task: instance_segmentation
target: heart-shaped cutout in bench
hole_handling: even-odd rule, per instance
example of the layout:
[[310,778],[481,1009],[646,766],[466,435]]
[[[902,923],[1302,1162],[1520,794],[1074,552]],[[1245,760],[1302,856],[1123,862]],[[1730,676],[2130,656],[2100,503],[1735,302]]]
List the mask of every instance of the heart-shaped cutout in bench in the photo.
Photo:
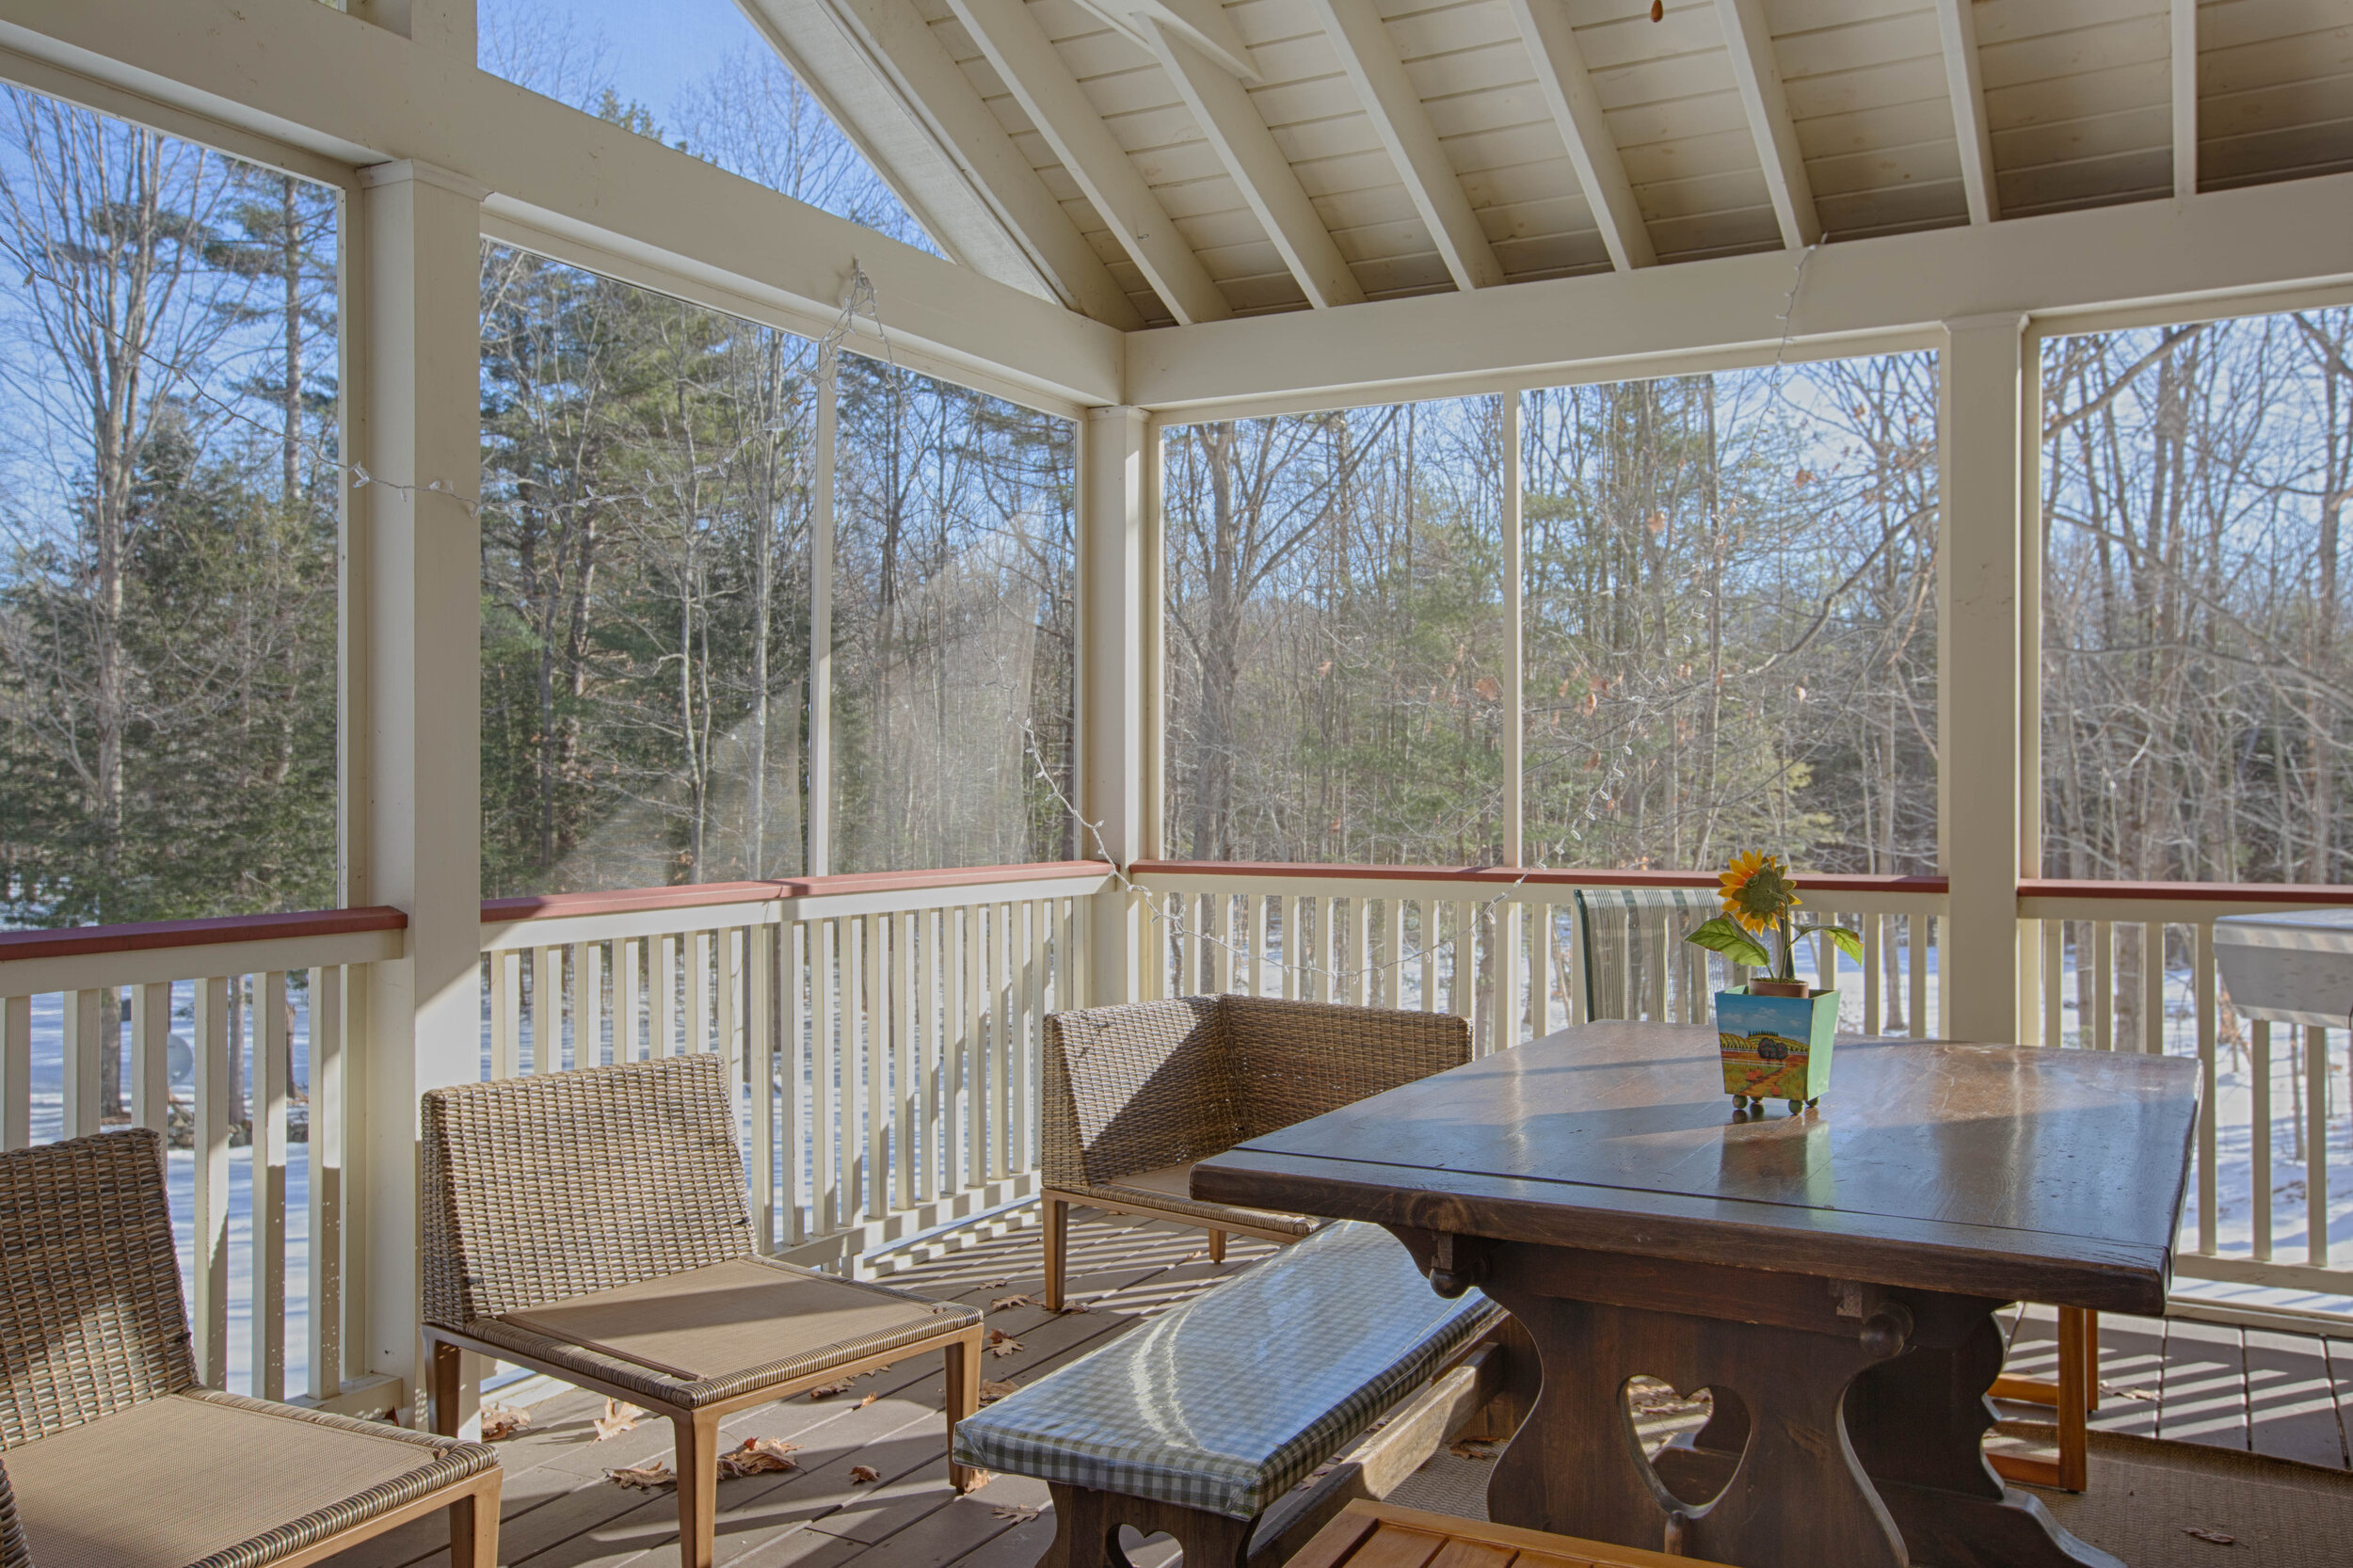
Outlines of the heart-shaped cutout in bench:
[[1664,1380],[1637,1373],[1622,1386],[1622,1406],[1627,1435],[1637,1452],[1642,1454],[1662,1488],[1689,1509],[1699,1510],[1713,1502],[1729,1482],[1750,1440],[1748,1413],[1736,1391],[1707,1387],[1680,1392]]

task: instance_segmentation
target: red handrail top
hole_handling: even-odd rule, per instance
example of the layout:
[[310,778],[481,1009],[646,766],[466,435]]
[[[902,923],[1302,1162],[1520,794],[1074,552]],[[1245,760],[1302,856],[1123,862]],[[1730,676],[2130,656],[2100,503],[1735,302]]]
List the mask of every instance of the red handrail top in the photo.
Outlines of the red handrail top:
[[2040,879],[2020,882],[2020,898],[2073,898],[2112,900],[2163,900],[2188,903],[2275,903],[2284,906],[2353,905],[2353,885],[2299,885],[2279,884],[2102,881],[2090,880]]
[[1103,861],[1075,860],[1062,862],[925,871],[840,874],[822,877],[671,886],[659,888],[516,897],[484,902],[480,910],[485,923],[598,915],[612,915],[832,895],[1028,883],[1077,876],[1108,874],[1111,868]]
[[0,962],[67,957],[374,932],[404,930],[409,922],[406,912],[386,905],[353,908],[0,933]]
[[[1134,862],[1129,868],[1132,875],[1175,874],[1303,879],[1441,882],[1507,888],[1514,885],[1714,888],[1720,885],[1717,872],[1621,869],[1522,869],[1497,867],[1372,866],[1343,864],[1154,860]],[[1929,876],[1804,874],[1792,878],[1800,888],[1821,892],[1943,894],[1948,890],[1947,878]]]

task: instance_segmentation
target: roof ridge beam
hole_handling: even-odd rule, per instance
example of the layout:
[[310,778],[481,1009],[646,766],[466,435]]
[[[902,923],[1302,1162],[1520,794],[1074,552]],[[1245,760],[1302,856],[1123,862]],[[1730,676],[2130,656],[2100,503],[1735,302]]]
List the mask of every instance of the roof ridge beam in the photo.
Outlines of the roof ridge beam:
[[1571,22],[1559,0],[1509,0],[1543,91],[1582,186],[1591,212],[1615,270],[1656,265],[1656,249],[1625,169],[1623,158],[1595,92]]
[[1438,140],[1424,106],[1413,88],[1380,16],[1368,0],[1314,0],[1315,11],[1459,290],[1493,287],[1505,281],[1504,272]]
[[1160,63],[1310,302],[1317,310],[1364,302],[1367,296],[1244,87],[1216,59],[1203,54],[1188,36],[1157,20],[1144,21]]
[[2197,0],[2170,0],[2171,114],[2173,183],[2176,199],[2186,199],[2199,193],[2199,53]]
[[1794,249],[1816,244],[1822,238],[1818,214],[1788,110],[1785,92],[1761,0],[1717,0],[1717,9],[1730,61],[1785,247]]
[[1232,314],[1231,307],[1087,97],[1069,68],[1022,0],[949,0],[954,11],[1026,113],[1180,325],[1225,319]]
[[1991,223],[2000,216],[1988,120],[1984,109],[1980,62],[1973,12],[1973,0],[1937,0],[1936,10],[1968,211],[1972,224]]

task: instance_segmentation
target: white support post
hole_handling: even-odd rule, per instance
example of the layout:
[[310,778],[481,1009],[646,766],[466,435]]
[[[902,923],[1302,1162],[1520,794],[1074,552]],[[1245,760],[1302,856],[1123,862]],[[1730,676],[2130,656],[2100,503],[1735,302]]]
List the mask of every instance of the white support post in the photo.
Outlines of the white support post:
[[[818,376],[815,440],[816,461],[810,516],[811,565],[811,643],[808,703],[808,780],[806,867],[809,877],[830,875],[832,630],[832,599],[836,525],[835,490],[839,350],[824,349]],[[667,1054],[666,1041],[655,1054]]]
[[1943,1034],[1955,1040],[2009,1041],[2016,1037],[2021,985],[2017,906],[2021,847],[2022,538],[2021,516],[2025,323],[2019,314],[2006,312],[1950,321],[1941,376],[1940,480],[1942,495],[1939,589],[1940,747],[1940,852],[1951,889],[1939,960]]
[[352,902],[402,907],[409,918],[405,955],[372,967],[353,1077],[361,1089],[350,1150],[359,1168],[349,1185],[365,1256],[353,1285],[365,1303],[346,1354],[354,1374],[391,1374],[420,1392],[417,1155],[421,1092],[480,1078],[479,522],[460,499],[479,496],[479,187],[426,165],[405,162],[365,168],[348,255],[348,302],[365,347],[354,453],[376,481],[351,496],[346,559],[350,680],[349,878]]
[[[1500,393],[1499,434],[1500,520],[1505,660],[1504,702],[1499,739],[1502,769],[1501,851],[1504,865],[1525,867],[1523,776],[1524,753],[1523,633],[1524,547],[1520,395],[1514,391]],[[1520,958],[1524,949],[1521,905],[1515,901],[1497,903],[1494,910],[1492,1049],[1506,1048],[1518,1043]]]
[[[1140,857],[1146,827],[1146,661],[1158,651],[1148,647],[1147,563],[1154,532],[1148,524],[1146,468],[1158,458],[1158,441],[1143,410],[1128,406],[1091,408],[1083,423],[1080,470],[1079,667],[1082,674],[1079,805],[1088,824],[1080,829],[1081,857],[1106,856],[1124,867]],[[1142,999],[1146,925],[1141,902],[1115,886],[1093,897],[1090,920],[1091,1006]]]

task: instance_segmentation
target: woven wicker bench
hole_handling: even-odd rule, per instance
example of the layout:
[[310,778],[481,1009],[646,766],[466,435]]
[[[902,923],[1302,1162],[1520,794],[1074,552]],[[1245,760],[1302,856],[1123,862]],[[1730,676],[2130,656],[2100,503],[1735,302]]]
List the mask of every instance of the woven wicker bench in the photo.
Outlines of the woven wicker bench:
[[[1046,1480],[1053,1498],[1059,1531],[1044,1561],[1053,1568],[1098,1568],[1124,1563],[1114,1543],[1121,1525],[1176,1537],[1189,1568],[1233,1568],[1282,1560],[1353,1496],[1385,1494],[1503,1390],[1501,1347],[1483,1344],[1509,1318],[1474,1290],[1451,1302],[1435,1296],[1401,1243],[1376,1225],[1334,1224],[960,1422],[952,1451],[960,1464]],[[1385,1424],[1372,1449],[1303,1492],[1293,1490],[1426,1382],[1431,1385]]]

